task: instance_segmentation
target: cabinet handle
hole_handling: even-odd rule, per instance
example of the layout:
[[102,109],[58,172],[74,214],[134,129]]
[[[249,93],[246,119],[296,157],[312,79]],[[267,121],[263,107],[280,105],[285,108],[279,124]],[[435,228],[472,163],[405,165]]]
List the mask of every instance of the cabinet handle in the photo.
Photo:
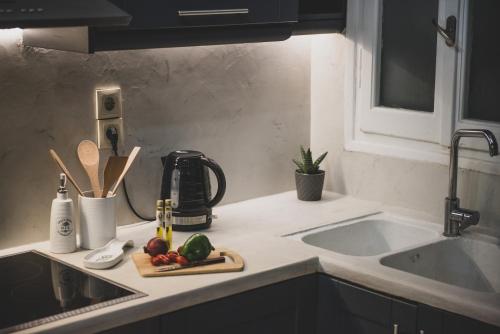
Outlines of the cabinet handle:
[[195,16],[205,16],[226,15],[234,15],[249,14],[249,9],[219,9],[217,10],[179,10],[178,12],[178,16],[182,17]]
[[398,326],[399,328],[398,324],[394,324],[393,327],[393,334],[398,334]]

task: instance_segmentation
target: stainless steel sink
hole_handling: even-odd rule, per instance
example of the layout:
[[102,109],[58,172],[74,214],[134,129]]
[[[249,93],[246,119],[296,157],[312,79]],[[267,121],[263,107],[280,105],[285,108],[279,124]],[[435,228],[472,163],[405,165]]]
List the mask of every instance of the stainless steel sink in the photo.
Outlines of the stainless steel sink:
[[373,256],[391,252],[434,240],[439,237],[439,233],[435,230],[413,224],[404,219],[388,215],[382,214],[351,222],[320,228],[311,232],[307,232],[301,237],[302,241],[313,246],[333,251],[334,252],[354,256]]
[[455,239],[448,239],[385,257],[380,260],[381,264],[390,267],[441,282],[480,292],[491,293],[500,293],[500,268],[499,264],[500,254],[500,245],[494,242],[488,242],[476,239],[462,237]]

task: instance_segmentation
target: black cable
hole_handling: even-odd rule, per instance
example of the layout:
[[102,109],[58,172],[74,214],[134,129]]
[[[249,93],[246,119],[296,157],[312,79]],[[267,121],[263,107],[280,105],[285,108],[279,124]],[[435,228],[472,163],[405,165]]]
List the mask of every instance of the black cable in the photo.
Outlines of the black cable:
[[[143,215],[139,214],[132,204],[127,190],[125,178],[122,181],[122,185],[126,201],[130,209],[133,213],[136,216],[140,219],[144,221],[153,221],[157,218],[156,217],[150,218],[152,217],[144,217]],[[107,129],[106,134],[107,138],[110,140],[112,147],[113,152],[115,156],[118,156],[118,133],[115,127],[111,127]]]

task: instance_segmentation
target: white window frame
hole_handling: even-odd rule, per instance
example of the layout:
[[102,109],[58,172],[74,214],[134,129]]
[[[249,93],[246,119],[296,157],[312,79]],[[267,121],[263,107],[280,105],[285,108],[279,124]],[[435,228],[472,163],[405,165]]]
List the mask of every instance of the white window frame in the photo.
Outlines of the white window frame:
[[[434,113],[427,113],[377,106],[379,68],[382,0],[348,0],[346,51],[345,102],[345,150],[357,151],[423,161],[433,162],[445,165],[449,165],[449,145],[454,128],[482,128],[491,129],[500,141],[500,124],[462,119],[466,78],[466,57],[468,0],[439,0],[438,22],[443,26],[448,16],[453,15],[457,17],[457,44],[455,48],[446,47],[443,39],[438,36],[437,46]],[[463,140],[459,161],[460,167],[500,175],[500,159],[488,157],[486,143],[477,140],[473,141]]]

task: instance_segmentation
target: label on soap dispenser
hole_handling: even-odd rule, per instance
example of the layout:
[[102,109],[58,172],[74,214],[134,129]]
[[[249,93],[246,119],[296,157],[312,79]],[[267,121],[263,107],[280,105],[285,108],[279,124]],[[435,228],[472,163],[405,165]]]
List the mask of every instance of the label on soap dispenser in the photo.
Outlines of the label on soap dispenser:
[[73,225],[72,220],[67,218],[64,218],[57,221],[57,231],[60,235],[65,236],[69,236],[73,231]]

